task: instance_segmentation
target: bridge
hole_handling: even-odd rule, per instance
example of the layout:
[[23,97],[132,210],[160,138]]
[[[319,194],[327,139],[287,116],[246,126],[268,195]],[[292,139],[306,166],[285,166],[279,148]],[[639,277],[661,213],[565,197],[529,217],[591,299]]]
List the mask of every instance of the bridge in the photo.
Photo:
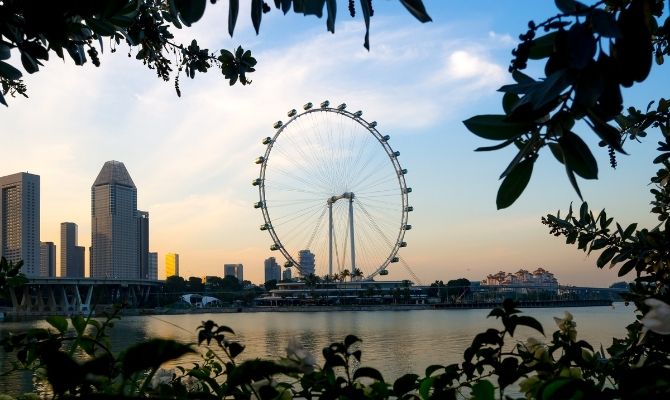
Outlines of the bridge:
[[92,311],[92,304],[100,304],[124,303],[135,307],[140,306],[148,300],[152,288],[161,287],[162,281],[131,279],[75,278],[49,278],[39,277],[30,279],[24,286],[8,289],[13,308],[7,313],[14,316],[57,314],[63,315],[86,314]]

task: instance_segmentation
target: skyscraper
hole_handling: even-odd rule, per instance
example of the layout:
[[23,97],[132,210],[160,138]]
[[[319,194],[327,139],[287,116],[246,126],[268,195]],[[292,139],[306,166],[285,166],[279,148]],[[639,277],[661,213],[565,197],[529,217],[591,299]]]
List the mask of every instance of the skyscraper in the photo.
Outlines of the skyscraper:
[[233,276],[237,278],[240,283],[244,280],[243,277],[243,265],[241,264],[224,264],[224,277],[227,276]]
[[276,261],[275,257],[271,257],[266,259],[264,263],[265,281],[266,282],[273,280],[280,281],[281,279],[281,272],[280,267]]
[[286,281],[290,281],[292,278],[292,272],[291,268],[287,268],[283,271],[282,272],[282,280]]
[[307,250],[300,250],[299,253],[300,275],[304,277],[315,273],[315,256],[310,250],[306,249]]
[[40,277],[55,277],[56,265],[56,245],[52,242],[40,242]]
[[156,252],[149,252],[148,255],[148,279],[151,280],[157,280],[158,278],[158,253]]
[[28,276],[38,276],[40,272],[40,176],[28,173],[17,173],[0,178],[0,255],[13,262],[24,261],[21,271]]
[[179,254],[173,253],[166,254],[165,263],[166,278],[173,276],[179,276]]
[[123,163],[116,161],[108,161],[103,166],[91,188],[91,208],[92,214],[91,235],[91,257],[90,276],[96,278],[133,279],[140,279],[140,272],[138,254],[138,230],[137,189]]
[[84,247],[77,246],[78,240],[78,228],[77,224],[70,222],[61,222],[60,269],[60,276],[72,278],[77,277],[84,277]]
[[138,231],[138,257],[140,272],[140,279],[149,279],[149,213],[144,211],[138,211],[137,227]]

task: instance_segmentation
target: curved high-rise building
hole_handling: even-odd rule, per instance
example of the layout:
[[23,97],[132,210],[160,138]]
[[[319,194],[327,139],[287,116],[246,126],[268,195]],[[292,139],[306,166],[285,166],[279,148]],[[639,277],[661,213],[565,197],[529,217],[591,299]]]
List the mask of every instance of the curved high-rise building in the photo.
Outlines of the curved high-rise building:
[[91,188],[91,201],[92,223],[91,227],[90,276],[94,278],[129,279],[140,279],[140,270],[138,252],[138,228],[137,191],[136,187],[123,163],[116,161],[108,161],[103,166]]

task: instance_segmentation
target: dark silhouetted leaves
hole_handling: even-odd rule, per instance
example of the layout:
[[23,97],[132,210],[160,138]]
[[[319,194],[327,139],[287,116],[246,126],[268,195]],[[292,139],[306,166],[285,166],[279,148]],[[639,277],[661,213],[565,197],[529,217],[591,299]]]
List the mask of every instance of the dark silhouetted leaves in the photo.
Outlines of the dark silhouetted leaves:
[[122,363],[121,368],[124,376],[129,376],[134,373],[150,369],[155,369],[165,362],[176,359],[188,353],[194,353],[193,349],[189,346],[172,340],[160,339],[151,339],[147,341],[128,348],[121,357]]
[[480,137],[491,140],[505,140],[514,138],[526,133],[532,128],[531,124],[519,122],[508,122],[505,115],[478,115],[464,121],[463,122],[468,130]]
[[498,209],[506,208],[513,204],[526,187],[532,174],[534,159],[527,158],[513,167],[509,173],[504,179],[500,186],[497,194],[496,203]]
[[234,32],[235,27],[239,11],[239,0],[229,0],[228,26],[228,31],[230,36],[232,37]]
[[190,25],[198,21],[204,14],[206,6],[206,0],[174,0],[174,3],[178,11],[182,21],[186,26],[192,26]]
[[423,23],[432,21],[425,8],[421,0],[400,0],[401,2],[413,16]]

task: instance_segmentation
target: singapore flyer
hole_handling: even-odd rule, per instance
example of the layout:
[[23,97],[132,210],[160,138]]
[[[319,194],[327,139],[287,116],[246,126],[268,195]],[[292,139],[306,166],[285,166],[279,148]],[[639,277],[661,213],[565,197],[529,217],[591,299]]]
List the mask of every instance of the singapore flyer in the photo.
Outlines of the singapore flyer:
[[361,111],[350,112],[345,103],[332,108],[327,100],[315,107],[310,103],[304,104],[303,111],[289,110],[287,122],[278,121],[274,124],[275,134],[264,139],[265,153],[256,160],[260,167],[260,175],[252,183],[259,188],[259,200],[254,206],[262,211],[264,223],[259,228],[268,232],[272,239],[271,250],[280,252],[286,259],[285,267],[295,267],[301,276],[315,275],[333,277],[346,275],[354,279],[371,279],[378,275],[387,275],[389,266],[399,261],[398,251],[407,245],[404,240],[406,232],[412,228],[408,223],[408,215],[412,208],[408,203],[408,195],[412,190],[406,183],[407,170],[402,168],[399,161],[400,153],[390,146],[390,137],[379,132],[376,121],[366,122]]

